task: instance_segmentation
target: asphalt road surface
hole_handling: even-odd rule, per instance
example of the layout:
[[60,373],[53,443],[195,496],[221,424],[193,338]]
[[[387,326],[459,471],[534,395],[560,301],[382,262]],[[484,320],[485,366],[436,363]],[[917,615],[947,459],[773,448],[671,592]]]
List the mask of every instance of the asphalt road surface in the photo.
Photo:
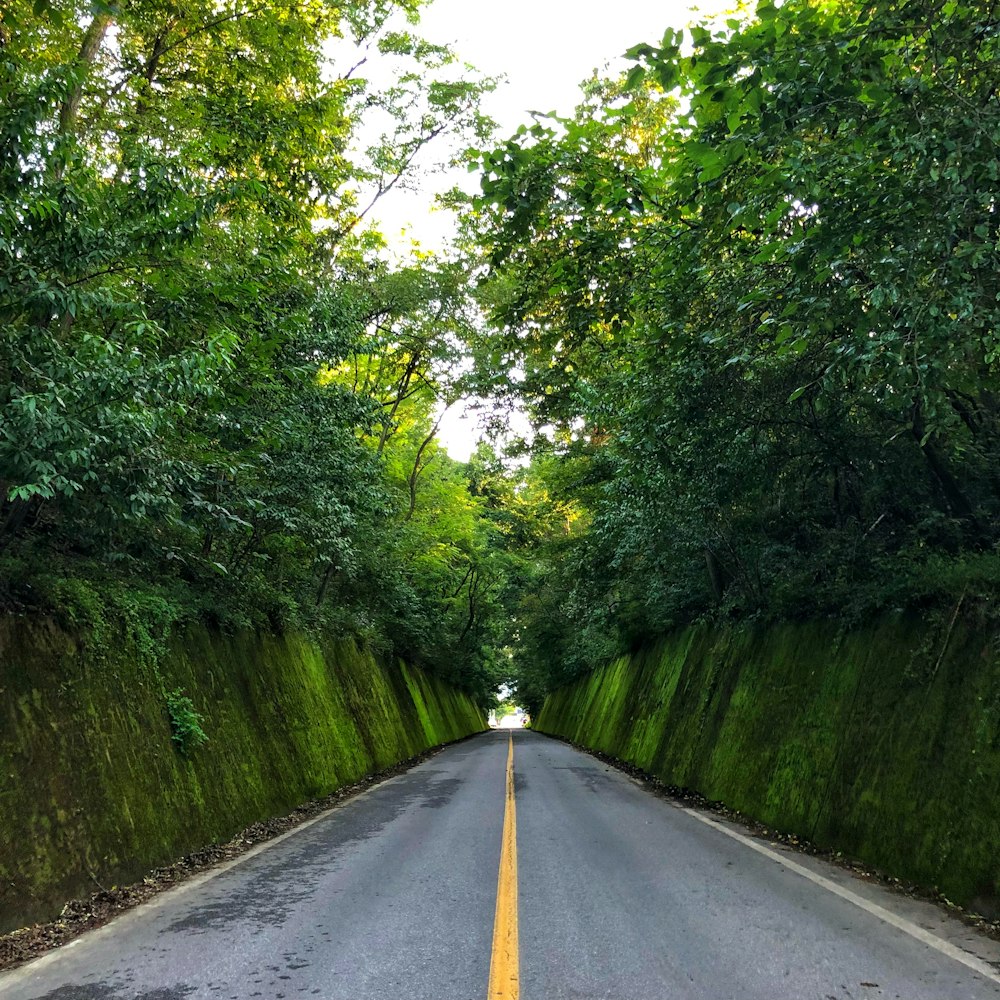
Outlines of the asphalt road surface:
[[556,1000],[971,1000],[1000,997],[1000,946],[976,935],[929,906],[888,893],[832,866],[748,837],[740,828],[714,822],[657,797],[623,774],[558,742],[520,730],[513,735],[513,786],[508,795],[509,735],[489,733],[450,747],[407,773],[378,785],[255,853],[166,894],[68,946],[0,977],[2,1000],[235,1000],[311,998],[330,1000],[485,1000]]

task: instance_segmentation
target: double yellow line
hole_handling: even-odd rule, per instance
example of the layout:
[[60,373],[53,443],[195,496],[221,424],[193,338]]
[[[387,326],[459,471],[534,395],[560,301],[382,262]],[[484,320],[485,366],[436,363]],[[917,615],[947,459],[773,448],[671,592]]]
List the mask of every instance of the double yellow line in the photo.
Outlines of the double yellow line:
[[506,776],[505,810],[502,839],[488,995],[488,1000],[518,1000],[519,994],[518,903],[517,894],[516,806],[515,802],[513,738],[511,733],[509,741]]

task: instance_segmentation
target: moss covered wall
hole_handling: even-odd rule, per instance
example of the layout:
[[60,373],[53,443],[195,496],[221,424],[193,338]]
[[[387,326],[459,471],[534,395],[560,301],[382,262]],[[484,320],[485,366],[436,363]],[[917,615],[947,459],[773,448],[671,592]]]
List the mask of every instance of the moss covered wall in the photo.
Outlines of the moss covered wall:
[[[301,637],[219,636],[198,629],[175,641],[154,666],[129,647],[82,651],[73,636],[48,622],[0,619],[0,932],[56,915],[65,900],[105,887],[136,880],[151,868],[231,835],[254,821],[278,814],[429,748],[485,728],[483,715],[467,696],[404,664],[382,664],[349,642],[321,647]],[[203,717],[209,742],[185,758],[173,745],[164,691],[183,688]]]
[[550,695],[533,727],[616,756],[674,785],[699,791],[771,826],[873,864],[891,874],[939,889],[948,897],[992,916],[1000,915],[1000,656],[996,636],[956,620],[935,625],[899,618],[843,637],[834,624],[803,624],[742,632],[693,628],[671,636],[656,647],[615,662]]

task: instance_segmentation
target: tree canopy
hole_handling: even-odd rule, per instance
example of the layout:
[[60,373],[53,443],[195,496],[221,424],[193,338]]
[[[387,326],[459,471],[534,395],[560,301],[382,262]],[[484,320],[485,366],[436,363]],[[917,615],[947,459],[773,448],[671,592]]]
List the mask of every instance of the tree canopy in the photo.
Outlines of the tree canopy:
[[[332,630],[435,668],[482,696],[505,680],[534,708],[548,689],[678,625],[718,616],[745,621],[831,615],[849,624],[877,610],[985,601],[1000,579],[1000,292],[997,263],[1000,34],[992,10],[958,0],[785,0],[635,45],[622,77],[585,80],[575,115],[542,118],[497,142],[478,102],[493,82],[460,65],[452,50],[419,36],[417,0],[248,3],[9,2],[0,15],[0,595],[7,609],[67,606],[83,581],[105,594],[150,588],[178,620],[197,615],[220,626]],[[396,263],[368,219],[373,205],[410,180],[421,157],[449,134],[481,177],[481,195],[449,198],[463,208],[463,232],[449,252]],[[473,396],[531,419],[529,441],[484,444],[468,463],[451,459],[437,438],[442,409]],[[373,59],[393,60],[391,82],[380,88],[364,74]]]
[[1000,445],[997,255],[998,30],[992,12],[978,5],[920,0],[789,0],[780,6],[763,0],[748,17],[666,32],[661,42],[632,48],[633,68],[620,83],[591,87],[573,119],[542,121],[480,157],[484,183],[474,238],[487,255],[498,332],[482,347],[484,382],[521,395],[556,459],[561,496],[579,510],[583,531],[551,543],[543,587],[525,599],[535,637],[524,651],[526,670],[544,686],[675,626],[708,616],[763,617],[835,615],[849,622],[867,613],[995,589]]
[[[174,617],[202,616],[226,628],[303,626],[336,631],[448,672],[480,694],[496,684],[494,537],[463,465],[449,460],[433,440],[437,401],[456,394],[454,367],[469,307],[462,262],[421,260],[393,269],[365,218],[372,206],[412,173],[419,153],[447,135],[458,145],[484,141],[492,127],[477,105],[492,82],[461,68],[454,53],[415,34],[416,2],[373,0],[334,6],[319,2],[57,4],[15,1],[5,6],[0,27],[0,547],[3,602],[10,608],[66,605],[84,582],[101,594],[153,587]],[[364,76],[367,63],[393,59],[392,83],[380,89]]]

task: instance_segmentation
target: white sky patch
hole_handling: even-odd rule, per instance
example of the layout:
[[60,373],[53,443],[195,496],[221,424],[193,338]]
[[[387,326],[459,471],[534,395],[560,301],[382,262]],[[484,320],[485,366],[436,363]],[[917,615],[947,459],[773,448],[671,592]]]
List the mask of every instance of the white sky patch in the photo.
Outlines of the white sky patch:
[[460,400],[449,408],[442,417],[437,436],[450,456],[459,461],[468,461],[482,435],[477,416]]
[[[461,59],[485,75],[506,77],[494,93],[485,96],[481,109],[498,123],[498,140],[511,135],[520,124],[532,122],[531,112],[570,115],[581,99],[579,86],[596,68],[600,74],[616,73],[628,67],[622,53],[638,43],[659,44],[666,29],[684,27],[697,17],[697,5],[689,0],[621,0],[610,6],[606,0],[507,0],[500,6],[488,6],[473,0],[434,0],[423,11],[415,32],[433,42],[451,44]],[[457,184],[470,191],[478,190],[478,179],[463,170],[431,171],[434,161],[447,156],[447,151],[428,149],[419,163],[425,170],[416,189],[397,190],[377,204],[370,217],[402,257],[408,256],[413,244],[430,251],[443,251],[456,229],[450,212],[434,209],[434,198]],[[446,412],[438,435],[451,457],[466,461],[482,435],[477,414],[460,401]],[[523,414],[510,414],[510,431],[515,437],[529,434],[529,424]],[[716,11],[722,3],[701,3],[701,10]]]
[[[696,5],[689,0],[622,0],[610,6],[605,0],[506,0],[499,8],[467,0],[434,0],[423,10],[417,32],[432,41],[451,44],[462,59],[486,75],[506,77],[496,91],[484,98],[481,109],[498,123],[498,138],[512,134],[520,124],[531,124],[531,111],[569,116],[580,100],[579,84],[595,70],[617,72],[628,65],[621,55],[629,48],[643,42],[658,44],[667,28],[683,27],[696,18]],[[374,214],[388,238],[408,246],[411,239],[430,250],[442,249],[455,229],[449,212],[434,210],[434,196],[457,184],[476,187],[478,182],[463,171],[448,171],[426,176],[419,191],[402,191],[378,205]],[[701,4],[703,9],[714,9],[712,4]]]

